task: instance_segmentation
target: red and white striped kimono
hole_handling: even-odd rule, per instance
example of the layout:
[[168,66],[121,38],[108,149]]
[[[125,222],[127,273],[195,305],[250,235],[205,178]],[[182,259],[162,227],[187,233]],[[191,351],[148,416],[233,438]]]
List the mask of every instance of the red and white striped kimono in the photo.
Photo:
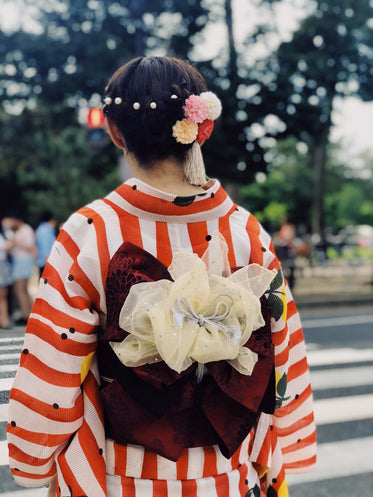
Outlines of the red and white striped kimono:
[[95,352],[97,345],[97,331],[106,321],[105,285],[110,260],[125,240],[147,251],[168,267],[174,252],[195,252],[200,258],[205,251],[212,234],[219,231],[228,243],[230,267],[235,268],[257,263],[267,268],[280,269],[270,238],[252,214],[234,204],[217,180],[210,180],[205,187],[205,194],[179,199],[132,178],[101,200],[95,201],[72,215],[64,225],[50,255],[29,320],[19,367],[10,395],[8,439],[11,472],[20,485],[33,487],[45,485],[57,477],[56,496],[120,497],[246,497],[259,495],[259,484],[261,496],[288,496],[285,473],[309,470],[315,465],[315,432],[310,381],[300,320],[290,291],[284,281],[276,291],[277,310],[271,322],[277,384],[276,407],[274,415],[262,413],[244,442],[229,460],[224,457],[217,446],[188,448],[176,462],[134,445],[121,445],[105,438],[103,418],[98,387],[100,380]]

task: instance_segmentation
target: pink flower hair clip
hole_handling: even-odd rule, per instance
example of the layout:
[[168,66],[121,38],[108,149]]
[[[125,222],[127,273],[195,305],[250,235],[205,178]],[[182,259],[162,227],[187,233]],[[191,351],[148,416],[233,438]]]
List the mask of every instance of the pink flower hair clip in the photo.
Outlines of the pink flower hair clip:
[[189,144],[197,141],[201,146],[204,141],[210,137],[213,130],[214,125],[213,121],[220,116],[222,108],[219,98],[212,92],[204,92],[199,95],[192,94],[187,98],[183,107],[185,119],[176,122],[173,128],[173,136],[177,142],[184,144]]

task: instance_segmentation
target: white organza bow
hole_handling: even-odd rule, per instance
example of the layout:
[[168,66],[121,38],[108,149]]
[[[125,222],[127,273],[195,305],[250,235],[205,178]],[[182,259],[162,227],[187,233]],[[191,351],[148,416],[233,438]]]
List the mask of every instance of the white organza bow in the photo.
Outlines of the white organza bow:
[[227,256],[228,249],[222,234],[217,233],[212,236],[208,249],[202,258],[190,253],[175,253],[171,264],[168,269],[173,281],[165,280],[139,283],[132,286],[120,313],[119,325],[130,334],[121,342],[111,342],[111,346],[122,363],[127,366],[134,367],[163,360],[172,369],[179,373],[185,370],[194,362],[199,363],[199,374],[202,365],[213,361],[226,360],[241,374],[250,375],[257,361],[257,354],[244,346],[249,339],[253,331],[264,325],[259,298],[263,295],[276,275],[278,271],[265,269],[257,264],[250,264],[231,274]]

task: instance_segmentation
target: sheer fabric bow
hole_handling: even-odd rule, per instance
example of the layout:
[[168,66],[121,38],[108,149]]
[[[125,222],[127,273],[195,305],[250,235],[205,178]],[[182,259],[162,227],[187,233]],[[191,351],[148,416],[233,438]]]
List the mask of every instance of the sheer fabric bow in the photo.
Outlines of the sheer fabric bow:
[[224,237],[218,232],[212,236],[208,249],[200,259],[196,254],[184,253],[175,253],[171,264],[168,269],[173,281],[161,280],[154,282],[144,282],[133,285],[122,308],[119,319],[119,326],[130,334],[121,342],[111,342],[111,346],[122,363],[129,367],[135,367],[163,360],[170,368],[180,373],[197,361],[197,372],[200,377],[204,364],[214,361],[226,360],[241,374],[250,376],[257,360],[257,354],[245,346],[253,331],[263,326],[264,322],[261,312],[260,298],[268,288],[270,283],[277,274],[277,270],[269,270],[257,264],[250,264],[231,274],[227,255],[228,249]]

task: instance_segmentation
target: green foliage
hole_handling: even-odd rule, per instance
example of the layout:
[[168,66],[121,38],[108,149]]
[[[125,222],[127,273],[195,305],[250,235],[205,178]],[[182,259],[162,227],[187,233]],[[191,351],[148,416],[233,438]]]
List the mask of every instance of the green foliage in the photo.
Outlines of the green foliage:
[[[112,188],[116,181],[117,153],[111,145],[99,152],[88,149],[84,141],[84,130],[77,120],[79,111],[91,104],[99,105],[104,86],[115,69],[134,56],[146,54],[168,54],[189,58],[197,54],[198,35],[212,19],[226,24],[228,34],[232,34],[232,0],[197,2],[193,0],[143,0],[120,2],[113,0],[68,0],[64,2],[38,0],[31,8],[28,0],[21,1],[25,19],[37,15],[38,26],[33,34],[24,29],[0,33],[0,205],[2,212],[15,205],[25,206],[35,223],[41,210],[49,206],[62,220],[73,209]],[[196,61],[206,78],[210,89],[216,92],[223,102],[223,113],[211,138],[204,146],[208,175],[243,185],[250,182],[243,190],[244,201],[251,211],[260,213],[261,220],[275,230],[285,214],[294,222],[309,225],[314,187],[313,168],[316,147],[326,147],[331,121],[330,113],[335,96],[357,94],[367,100],[372,98],[373,77],[372,24],[366,20],[373,17],[372,1],[362,0],[359,5],[351,0],[316,0],[292,38],[262,60],[248,57],[256,43],[263,43],[274,34],[273,15],[262,16],[238,50],[232,36],[227,36],[227,44],[215,60]],[[361,195],[344,187],[345,177],[329,167],[325,183],[327,220],[329,225],[343,226],[352,219],[371,224],[373,207],[368,186],[354,178],[350,185],[361,189]],[[275,13],[273,6],[281,0],[257,0],[254,7]],[[265,137],[257,137],[251,128],[253,123],[263,123]],[[271,149],[264,142],[269,135],[282,139]],[[265,183],[254,182],[257,171],[268,173]],[[276,117],[277,126],[268,127],[267,116]],[[355,205],[348,198],[349,194],[355,199]]]
[[[255,69],[259,81],[262,80],[262,85],[256,101],[263,111],[263,118],[267,113],[276,114],[286,125],[286,130],[281,134],[292,135],[311,144],[317,143],[325,127],[330,127],[331,123],[330,115],[334,97],[358,94],[362,99],[372,100],[372,91],[373,75],[372,70],[373,54],[370,48],[373,42],[373,30],[367,19],[373,18],[373,4],[368,0],[363,0],[357,3],[352,0],[316,0],[314,11],[305,18],[291,40],[281,44],[278,50],[264,62],[259,63]],[[268,84],[269,78],[273,83]]]
[[323,190],[330,130],[332,126],[332,111],[335,98],[356,95],[365,100],[373,100],[373,53],[371,49],[373,42],[372,22],[366,21],[373,17],[373,3],[369,0],[356,1],[352,0],[315,0],[312,11],[301,23],[291,40],[281,43],[278,49],[263,60],[257,62],[252,71],[252,77],[257,80],[258,91],[247,103],[246,110],[260,109],[261,122],[265,124],[269,116],[275,116],[279,123],[271,129],[267,128],[267,134],[279,139],[290,136],[307,143],[310,163],[315,173],[313,180],[312,225],[314,231],[324,237],[324,201]]
[[[312,170],[309,166],[305,145],[290,138],[279,142],[270,150],[272,165],[265,177],[241,188],[243,203],[266,227],[271,232],[278,230],[279,226],[285,217],[297,225],[303,225],[310,229],[310,214],[312,199]],[[358,171],[352,166],[341,163],[338,157],[342,153],[336,144],[331,153],[326,167],[325,188],[325,211],[326,225],[335,230],[351,225],[367,224],[373,226],[373,203],[371,199],[371,193],[373,189],[373,175],[370,171],[372,158],[363,153],[362,160],[366,166],[364,171]]]
[[[150,51],[156,47],[159,52],[170,52],[186,56],[192,46],[192,35],[201,28],[206,11],[197,1],[182,2],[178,0],[168,0],[166,9],[163,3],[153,0],[138,0],[122,4],[112,0],[84,0],[60,2],[40,0],[36,9],[32,10],[34,17],[36,12],[39,31],[36,35],[21,30],[10,34],[4,32],[0,34],[0,54],[8,67],[8,71],[2,71],[0,80],[5,92],[4,98],[12,100],[19,99],[23,92],[23,98],[41,98],[45,102],[60,103],[69,99],[69,104],[74,108],[78,107],[80,99],[90,99],[93,94],[101,95],[108,79],[116,68],[131,58]],[[26,15],[31,13],[27,0],[24,0],[22,7]],[[14,87],[9,89],[8,81],[19,84],[18,92]],[[183,46],[179,45],[183,38]],[[179,52],[176,45],[180,46]]]
[[266,224],[270,226],[270,230],[274,231],[278,230],[286,219],[288,215],[288,208],[286,203],[282,202],[270,201],[264,208],[262,212],[257,213],[259,221]]
[[32,33],[22,29],[12,33],[0,32],[0,131],[2,138],[0,149],[0,198],[1,215],[12,209],[21,207],[29,222],[36,224],[42,211],[48,207],[61,222],[75,209],[97,197],[102,197],[118,184],[117,167],[119,155],[112,144],[99,151],[90,151],[85,142],[85,129],[77,120],[78,112],[92,104],[99,105],[105,85],[116,68],[131,58],[154,50],[186,57],[193,46],[193,35],[203,27],[207,11],[199,2],[174,0],[168,0],[166,10],[164,4],[153,0],[119,3],[115,1],[97,0],[93,1],[85,0],[59,2],[39,0],[35,9],[31,9],[28,0],[23,2],[24,18],[32,14],[38,24],[38,32]]
[[367,247],[361,247],[355,246],[357,247],[347,247],[343,249],[342,254],[343,259],[344,259],[356,262],[358,260],[365,260],[363,261],[373,260],[373,251],[371,248]]
[[89,149],[85,141],[85,131],[72,117],[69,124],[63,122],[69,113],[63,106],[47,107],[40,106],[37,113],[28,111],[17,117],[8,116],[6,127],[10,134],[9,140],[3,145],[4,154],[0,160],[0,178],[11,177],[14,191],[5,192],[2,201],[4,212],[8,209],[23,207],[24,213],[29,221],[35,226],[42,211],[47,209],[53,212],[57,219],[61,222],[74,210],[97,197],[101,197],[118,184],[117,157],[113,147],[107,147],[106,153],[98,154]]
[[332,261],[340,260],[341,258],[347,261],[355,262],[358,261],[366,261],[373,260],[373,249],[368,247],[352,246],[347,246],[342,249],[341,253],[337,251],[334,247],[328,247],[326,252],[329,260]]
[[369,202],[364,197],[364,193],[358,184],[351,184],[350,182],[343,185],[341,189],[327,197],[326,202],[326,206],[329,220],[332,215],[334,218],[334,223],[337,228],[341,228],[355,224],[367,224],[362,209],[364,203],[368,204]]
[[311,225],[309,217],[312,198],[312,171],[309,166],[306,153],[307,147],[303,144],[298,145],[295,139],[291,138],[280,141],[267,152],[271,163],[267,175],[260,181],[256,181],[241,188],[244,205],[252,212],[259,216],[259,220],[271,231],[277,230],[285,217],[297,224]]

